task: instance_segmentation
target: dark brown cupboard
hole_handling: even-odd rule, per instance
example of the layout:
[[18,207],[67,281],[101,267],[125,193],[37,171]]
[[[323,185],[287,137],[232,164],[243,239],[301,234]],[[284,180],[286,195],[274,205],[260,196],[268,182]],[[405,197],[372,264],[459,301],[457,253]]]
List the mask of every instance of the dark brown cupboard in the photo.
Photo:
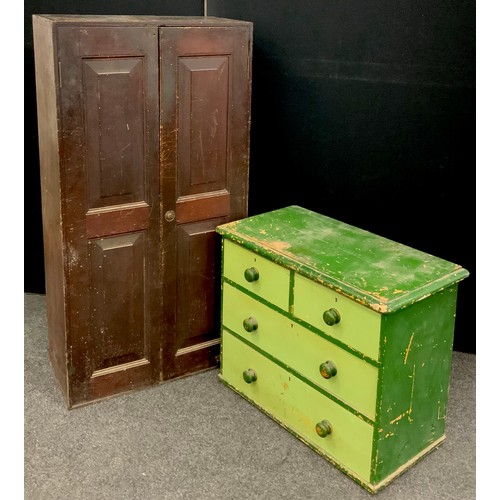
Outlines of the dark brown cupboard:
[[252,33],[252,23],[208,17],[92,16],[45,15],[33,17],[34,29],[49,347],[54,372],[70,407],[215,366],[219,355],[219,257],[215,226],[247,216]]

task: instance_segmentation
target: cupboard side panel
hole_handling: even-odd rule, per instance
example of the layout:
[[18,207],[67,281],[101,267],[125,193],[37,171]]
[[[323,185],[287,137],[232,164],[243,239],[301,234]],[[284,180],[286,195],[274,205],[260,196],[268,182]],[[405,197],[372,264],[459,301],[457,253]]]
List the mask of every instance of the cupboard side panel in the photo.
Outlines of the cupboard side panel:
[[228,127],[231,132],[229,139],[229,147],[230,155],[228,167],[228,184],[231,195],[230,220],[237,220],[248,216],[249,164],[250,142],[250,124],[252,73],[252,26],[235,28],[235,32],[233,40],[231,103],[231,111],[228,122]]
[[42,215],[44,247],[45,282],[46,290],[49,355],[56,378],[68,403],[70,398],[70,389],[68,383],[67,360],[65,278],[64,270],[62,217],[61,202],[61,181],[59,155],[56,72],[55,66],[53,24],[44,18],[33,16],[33,24],[35,63],[37,105],[41,183]]

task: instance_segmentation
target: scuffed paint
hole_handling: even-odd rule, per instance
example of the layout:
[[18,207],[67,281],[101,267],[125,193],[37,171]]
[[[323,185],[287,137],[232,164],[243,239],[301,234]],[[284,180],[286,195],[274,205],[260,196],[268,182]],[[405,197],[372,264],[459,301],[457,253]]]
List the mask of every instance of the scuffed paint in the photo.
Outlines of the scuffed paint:
[[411,348],[411,344],[412,344],[415,333],[413,332],[411,336],[407,347],[405,351],[404,362],[405,366],[406,365],[409,353]]
[[[226,224],[217,227],[218,233],[282,265],[293,269],[307,277],[323,284],[382,314],[393,313],[414,303],[465,278],[469,273],[460,266],[335,220],[296,206],[292,206]],[[360,268],[364,268],[363,280],[353,278]]]
[[[373,426],[371,441],[371,467],[369,480],[358,478],[355,470],[344,471],[372,493],[383,487],[443,441],[447,393],[443,388],[449,380],[454,312],[456,301],[456,283],[469,274],[461,267],[383,239],[331,219],[328,228],[326,219],[298,207],[284,209],[241,221],[237,226],[237,234],[224,225],[216,230],[225,237],[293,272],[289,287],[290,293],[286,309],[277,310],[273,304],[265,303],[269,308],[367,362],[377,367],[376,407],[370,421],[355,407],[347,394],[343,400],[331,397],[305,373],[301,374],[298,366],[291,366],[279,360],[279,349],[269,359],[297,377],[304,383]],[[334,338],[332,331],[306,317],[304,308],[299,308],[300,282],[306,278],[339,294],[338,303],[349,299],[378,313],[380,319],[376,357],[361,347],[357,350],[347,344],[353,340],[349,336]],[[342,464],[308,439],[297,437],[342,470]],[[320,303],[321,287],[315,285],[303,302]],[[275,389],[281,394],[288,390],[287,383],[282,381]],[[289,411],[303,411],[303,407],[290,405]],[[296,327],[289,341],[296,340]],[[266,352],[250,346],[266,357]],[[333,303],[321,311],[338,305]],[[243,290],[257,300],[263,300]],[[287,421],[279,421],[287,428]],[[230,286],[236,285],[224,279]]]

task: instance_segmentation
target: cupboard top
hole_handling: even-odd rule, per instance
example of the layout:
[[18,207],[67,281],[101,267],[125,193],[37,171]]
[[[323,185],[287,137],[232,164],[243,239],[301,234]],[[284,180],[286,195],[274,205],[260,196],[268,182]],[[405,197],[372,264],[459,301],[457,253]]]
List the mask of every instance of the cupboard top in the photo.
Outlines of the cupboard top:
[[296,206],[285,208],[222,225],[217,228],[218,233],[244,246],[333,289],[381,313],[389,313],[398,310],[456,283],[469,275],[465,269],[458,265],[347,224]]
[[76,15],[62,14],[60,15],[46,14],[33,15],[33,21],[38,20],[56,24],[91,25],[126,25],[163,26],[242,26],[252,27],[252,23],[245,21],[214,17],[204,16],[158,16],[138,15],[134,16],[130,15]]

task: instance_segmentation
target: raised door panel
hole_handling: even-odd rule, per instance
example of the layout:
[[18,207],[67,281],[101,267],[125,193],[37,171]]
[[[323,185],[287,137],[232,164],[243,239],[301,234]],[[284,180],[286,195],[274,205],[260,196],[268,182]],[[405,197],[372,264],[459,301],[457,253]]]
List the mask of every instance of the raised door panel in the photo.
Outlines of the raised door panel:
[[228,81],[229,56],[179,57],[179,119],[178,182],[180,198],[196,194],[225,190],[227,186],[227,140],[228,136],[227,115],[229,92]]
[[160,165],[162,217],[165,329],[163,333],[163,378],[168,378],[213,365],[219,342],[218,312],[216,306],[220,275],[219,259],[214,259],[217,247],[215,227],[221,223],[243,217],[247,214],[249,110],[250,94],[250,29],[241,27],[170,27],[160,29],[161,74],[160,79]]
[[144,134],[145,130],[144,115],[145,108],[144,89],[144,62],[142,56],[133,58],[92,58],[83,60],[83,81],[87,154],[86,162],[87,174],[87,201],[89,209],[133,202],[144,201]]
[[220,338],[215,332],[220,332],[220,289],[215,285],[218,276],[217,267],[214,263],[220,262],[220,245],[216,245],[216,234],[214,230],[217,225],[224,223],[225,219],[221,218],[200,222],[178,225],[178,268],[176,314],[177,323],[183,327],[178,328],[174,339],[175,349],[174,368],[177,375],[206,367],[207,363],[213,364],[220,351]]
[[81,28],[61,27],[58,31],[58,47],[61,118],[61,143],[64,226],[66,241],[66,269],[68,290],[71,352],[69,358],[72,385],[71,404],[77,404],[152,383],[159,379],[159,328],[161,300],[159,278],[159,260],[158,83],[157,70],[158,64],[157,29],[142,27],[91,27]]
[[145,296],[144,291],[144,233],[134,233],[91,241],[91,324],[96,327],[96,334],[93,339],[92,348],[92,370],[94,375],[99,371],[148,357],[149,346],[144,341],[150,332],[145,332],[144,325]]

